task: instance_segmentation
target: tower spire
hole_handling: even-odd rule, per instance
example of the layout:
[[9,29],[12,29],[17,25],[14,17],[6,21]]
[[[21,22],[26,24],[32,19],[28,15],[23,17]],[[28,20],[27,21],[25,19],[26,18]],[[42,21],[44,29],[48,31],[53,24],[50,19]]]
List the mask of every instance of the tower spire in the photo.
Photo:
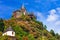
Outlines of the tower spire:
[[26,14],[26,10],[24,6],[24,4],[22,4],[21,10],[24,14],[25,15]]
[[22,4],[22,9],[26,9],[24,7],[24,4]]

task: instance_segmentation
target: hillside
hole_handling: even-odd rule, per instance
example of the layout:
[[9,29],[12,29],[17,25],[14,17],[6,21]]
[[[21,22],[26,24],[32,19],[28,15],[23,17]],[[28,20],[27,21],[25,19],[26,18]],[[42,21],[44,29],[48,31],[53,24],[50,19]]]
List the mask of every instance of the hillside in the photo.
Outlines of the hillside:
[[[19,19],[17,19],[12,17],[10,20],[5,20],[3,21],[4,22],[4,30],[9,27],[10,25],[14,30],[16,32],[16,37],[18,40],[59,40],[53,36],[51,33],[46,30],[46,28],[44,27],[44,24],[42,22],[36,21],[36,18],[33,18],[33,19],[29,18],[27,15],[22,15],[21,17],[19,17]],[[2,40],[6,39],[4,37],[1,37]],[[24,17],[23,17],[24,16]],[[7,40],[8,40],[8,39]]]
[[8,20],[6,20],[0,19],[0,40],[13,40],[11,38],[6,35],[4,36],[2,36],[3,33],[10,25],[15,32],[15,36],[17,40],[60,40],[60,35],[57,33],[56,35],[52,29],[50,32],[46,29],[48,27],[41,22],[37,21],[35,16],[33,15],[35,14],[27,14],[23,13],[25,12],[25,9],[22,8],[20,12],[18,9],[18,12],[20,13],[16,14],[16,10],[10,19]]

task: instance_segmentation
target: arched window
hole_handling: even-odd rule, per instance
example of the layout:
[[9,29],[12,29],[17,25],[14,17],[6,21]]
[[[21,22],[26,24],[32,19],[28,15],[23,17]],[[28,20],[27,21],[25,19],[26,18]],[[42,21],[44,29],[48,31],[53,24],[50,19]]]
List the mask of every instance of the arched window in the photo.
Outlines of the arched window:
[[12,36],[14,33],[15,32],[12,32]]

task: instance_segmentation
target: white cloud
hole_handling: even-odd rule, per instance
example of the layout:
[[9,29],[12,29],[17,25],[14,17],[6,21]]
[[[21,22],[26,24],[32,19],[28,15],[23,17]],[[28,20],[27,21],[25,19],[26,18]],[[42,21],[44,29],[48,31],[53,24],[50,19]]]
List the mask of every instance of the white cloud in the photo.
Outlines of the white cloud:
[[56,8],[56,10],[60,15],[60,8]]
[[57,10],[53,9],[48,12],[53,15],[54,13],[55,15],[56,11]]
[[56,21],[55,25],[58,26],[60,26],[60,21]]
[[53,9],[49,11],[48,10],[49,16],[48,14],[46,19],[46,16],[42,15],[44,14],[40,12],[35,12],[35,14],[37,17],[38,21],[42,21],[43,23],[43,24],[47,25],[47,30],[51,31],[49,30],[53,29],[55,33],[59,33],[60,35],[60,14],[58,13],[60,10],[60,8],[55,8],[57,9]]
[[55,8],[57,9],[53,9],[47,12],[50,14],[46,16],[48,17],[44,20],[46,20],[45,23],[47,25],[47,29],[50,31],[52,29],[56,32],[54,33],[59,33],[60,35],[60,8]]
[[42,13],[38,12],[37,11],[37,16],[43,18],[43,17]]
[[57,20],[58,19],[58,15],[54,15],[56,14],[52,15],[48,15],[47,21],[49,22],[53,22]]
[[36,16],[38,21],[42,21],[44,18],[44,17],[41,12],[36,12],[34,13]]
[[54,9],[53,9],[48,12],[51,14],[48,15],[47,20],[49,22],[53,22],[57,20],[59,16],[56,14],[56,10]]

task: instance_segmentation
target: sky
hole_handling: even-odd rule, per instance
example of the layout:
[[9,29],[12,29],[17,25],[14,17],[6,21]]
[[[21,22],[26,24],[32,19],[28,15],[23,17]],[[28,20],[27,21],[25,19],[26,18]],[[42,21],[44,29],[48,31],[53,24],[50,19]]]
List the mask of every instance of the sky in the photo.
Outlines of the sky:
[[34,12],[34,13],[37,17],[38,22],[39,21],[42,21],[44,25],[47,25],[47,30],[51,31],[49,30],[53,29],[55,33],[59,33],[60,35],[60,0],[0,0],[0,18],[6,19],[10,19],[13,13],[13,11],[20,9],[23,4],[24,4],[25,7],[28,12]]

